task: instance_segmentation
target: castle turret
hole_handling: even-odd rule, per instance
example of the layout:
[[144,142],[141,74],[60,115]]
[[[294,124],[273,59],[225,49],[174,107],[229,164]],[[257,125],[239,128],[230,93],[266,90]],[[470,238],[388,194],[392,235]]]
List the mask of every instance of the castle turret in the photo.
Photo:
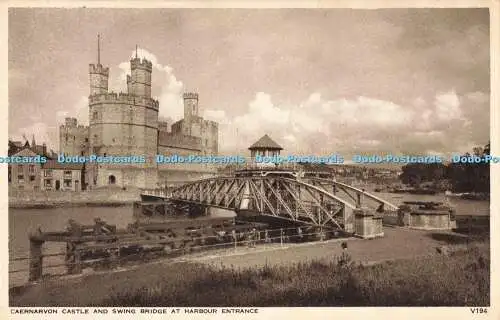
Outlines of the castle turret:
[[103,94],[107,93],[108,91],[109,67],[103,67],[100,62],[100,35],[98,35],[98,51],[97,64],[89,64],[89,71],[90,91],[90,95]]
[[141,60],[137,55],[137,47],[136,49],[136,58],[131,59],[130,63],[131,67],[131,75],[127,77],[127,83],[128,93],[135,96],[139,96],[147,98],[151,98],[151,92],[152,70],[152,63],[144,58]]
[[184,119],[190,119],[194,117],[198,116],[198,94],[193,92],[183,93],[184,105]]

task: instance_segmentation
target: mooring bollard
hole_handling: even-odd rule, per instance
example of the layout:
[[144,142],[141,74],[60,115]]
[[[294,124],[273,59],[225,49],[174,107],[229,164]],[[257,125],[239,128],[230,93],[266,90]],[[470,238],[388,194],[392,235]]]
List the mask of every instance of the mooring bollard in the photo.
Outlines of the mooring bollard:
[[30,238],[30,253],[29,260],[30,258],[29,269],[29,281],[34,281],[38,280],[42,277],[43,269],[43,258],[42,251],[43,241],[38,241]]

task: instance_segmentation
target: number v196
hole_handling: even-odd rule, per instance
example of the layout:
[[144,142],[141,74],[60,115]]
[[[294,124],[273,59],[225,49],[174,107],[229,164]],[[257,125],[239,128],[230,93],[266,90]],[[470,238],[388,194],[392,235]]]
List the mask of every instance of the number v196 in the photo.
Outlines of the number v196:
[[470,308],[471,312],[474,314],[486,314],[487,312],[487,308],[483,308],[475,307],[474,308]]

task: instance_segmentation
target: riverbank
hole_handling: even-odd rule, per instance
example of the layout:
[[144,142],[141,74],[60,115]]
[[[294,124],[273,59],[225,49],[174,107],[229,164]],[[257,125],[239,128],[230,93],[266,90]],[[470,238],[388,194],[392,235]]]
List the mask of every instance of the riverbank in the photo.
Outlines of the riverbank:
[[[472,243],[457,234],[418,231],[399,228],[386,228],[386,237],[372,240],[347,240],[348,250],[343,251],[338,240],[298,245],[289,245],[266,248],[240,248],[216,254],[206,253],[197,257],[186,257],[178,261],[166,260],[140,265],[133,268],[54,279],[46,279],[38,284],[10,290],[10,306],[157,306],[161,305],[186,306],[355,306],[489,306],[489,241],[483,237]],[[346,251],[350,256],[341,258]]]
[[84,207],[95,206],[110,207],[128,205],[136,201],[140,201],[140,190],[135,188],[125,190],[115,187],[108,187],[106,188],[101,188],[88,191],[73,192],[63,191],[15,191],[9,190],[9,208],[28,209],[58,208],[63,207]]

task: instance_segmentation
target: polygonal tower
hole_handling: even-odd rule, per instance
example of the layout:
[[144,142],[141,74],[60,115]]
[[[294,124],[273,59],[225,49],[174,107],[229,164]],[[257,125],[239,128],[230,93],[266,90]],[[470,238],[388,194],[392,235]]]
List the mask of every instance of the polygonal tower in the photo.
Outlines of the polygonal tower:
[[152,67],[152,63],[146,59],[142,59],[138,58],[137,53],[137,47],[136,50],[136,54],[135,58],[131,59],[130,63],[131,69],[131,75],[127,75],[127,85],[129,95],[139,96],[147,98],[151,98]]
[[188,120],[192,118],[198,116],[198,93],[188,92],[183,94],[184,104],[184,119],[190,121]]
[[101,94],[107,93],[108,91],[109,67],[103,67],[100,62],[100,35],[98,35],[98,49],[97,64],[89,64],[90,91],[90,95]]
[[130,60],[131,68],[131,75],[127,76],[128,93],[107,92],[102,94],[95,94],[89,97],[89,108],[90,112],[89,127],[89,136],[92,153],[100,156],[145,157],[146,162],[122,163],[103,163],[98,165],[92,183],[98,186],[109,185],[117,185],[121,187],[127,187],[152,188],[156,187],[157,177],[157,165],[155,161],[158,145],[158,117],[159,103],[151,97],[151,83],[152,63],[145,59],[136,57]]

